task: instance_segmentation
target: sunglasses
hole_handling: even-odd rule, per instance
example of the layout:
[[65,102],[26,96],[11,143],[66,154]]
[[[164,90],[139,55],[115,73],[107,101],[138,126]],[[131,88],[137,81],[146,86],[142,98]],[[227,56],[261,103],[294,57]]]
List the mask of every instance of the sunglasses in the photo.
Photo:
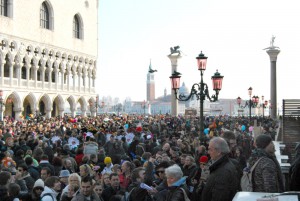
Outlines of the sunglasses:
[[44,189],[40,187],[36,187],[38,188],[35,188],[35,190],[38,190],[43,191]]

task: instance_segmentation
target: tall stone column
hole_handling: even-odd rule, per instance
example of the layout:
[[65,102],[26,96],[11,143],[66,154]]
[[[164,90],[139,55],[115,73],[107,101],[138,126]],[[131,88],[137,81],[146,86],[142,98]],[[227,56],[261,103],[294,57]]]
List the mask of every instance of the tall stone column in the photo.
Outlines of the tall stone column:
[[274,120],[277,116],[277,86],[276,71],[276,67],[277,57],[280,52],[280,50],[274,47],[270,47],[266,52],[267,52],[270,58],[270,68],[271,66],[270,73],[270,97],[271,103],[270,103],[272,107],[270,115]]
[[1,75],[1,86],[4,86],[4,64],[7,62],[5,60],[1,58],[0,62],[0,66],[1,72],[0,71]]
[[[171,61],[171,74],[173,74],[175,70],[176,71],[177,71],[178,61],[181,57],[180,53],[176,53],[172,54],[168,55],[168,56]],[[171,89],[171,115],[173,116],[177,116],[178,114],[178,101],[175,97],[175,94],[173,89]]]

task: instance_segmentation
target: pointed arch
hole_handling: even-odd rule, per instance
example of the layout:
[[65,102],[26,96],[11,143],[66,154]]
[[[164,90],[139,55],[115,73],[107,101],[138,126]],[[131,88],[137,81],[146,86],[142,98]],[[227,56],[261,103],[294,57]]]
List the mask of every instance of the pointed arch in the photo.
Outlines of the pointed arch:
[[[48,94],[43,94],[38,100],[38,104],[39,112],[43,114],[44,115],[47,111],[51,111],[52,109],[52,102]],[[41,104],[42,106],[41,102],[45,103],[44,104],[44,111],[42,111]]]
[[35,114],[37,109],[37,100],[33,93],[31,92],[25,96],[23,102],[23,116],[25,117],[31,114]]

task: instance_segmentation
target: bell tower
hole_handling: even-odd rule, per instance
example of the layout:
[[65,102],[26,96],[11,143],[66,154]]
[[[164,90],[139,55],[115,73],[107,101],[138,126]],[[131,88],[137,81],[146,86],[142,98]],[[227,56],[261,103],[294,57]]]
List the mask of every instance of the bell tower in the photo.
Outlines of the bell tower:
[[154,72],[151,65],[151,61],[150,59],[149,71],[148,69],[147,80],[147,101],[151,101],[155,100],[155,85],[154,74],[155,70]]

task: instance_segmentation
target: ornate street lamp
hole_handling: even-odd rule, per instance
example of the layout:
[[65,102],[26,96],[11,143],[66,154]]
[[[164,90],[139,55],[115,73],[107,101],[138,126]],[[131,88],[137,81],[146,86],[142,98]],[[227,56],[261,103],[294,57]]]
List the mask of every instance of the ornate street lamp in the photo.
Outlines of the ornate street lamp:
[[175,71],[174,72],[170,77],[172,89],[174,90],[175,94],[175,98],[179,100],[180,101],[188,101],[192,96],[196,96],[197,100],[200,100],[200,139],[201,141],[205,138],[204,133],[204,129],[203,108],[204,101],[207,97],[210,102],[214,102],[218,100],[218,96],[219,92],[222,88],[222,81],[224,76],[221,76],[219,72],[218,71],[211,77],[213,86],[213,89],[216,93],[211,96],[209,95],[208,86],[207,84],[203,82],[203,72],[206,70],[207,58],[202,52],[196,57],[198,66],[198,71],[199,69],[201,78],[200,83],[197,83],[193,84],[190,94],[187,97],[183,94],[178,94],[178,91],[180,87],[180,81],[181,75],[179,72]]
[[251,108],[255,108],[257,107],[259,102],[259,98],[258,96],[254,96],[251,98],[253,88],[252,90],[252,88],[251,86],[248,90],[249,100],[247,101],[246,102],[244,106],[241,106],[242,99],[239,96],[237,99],[237,103],[239,106],[239,108],[244,108],[248,106],[249,108],[249,113],[250,121],[251,123]]
[[258,106],[258,108],[262,108],[263,112],[263,120],[264,118],[264,109],[267,108],[268,102],[266,99],[264,102],[264,96],[262,96],[261,99],[262,99],[262,103]]

